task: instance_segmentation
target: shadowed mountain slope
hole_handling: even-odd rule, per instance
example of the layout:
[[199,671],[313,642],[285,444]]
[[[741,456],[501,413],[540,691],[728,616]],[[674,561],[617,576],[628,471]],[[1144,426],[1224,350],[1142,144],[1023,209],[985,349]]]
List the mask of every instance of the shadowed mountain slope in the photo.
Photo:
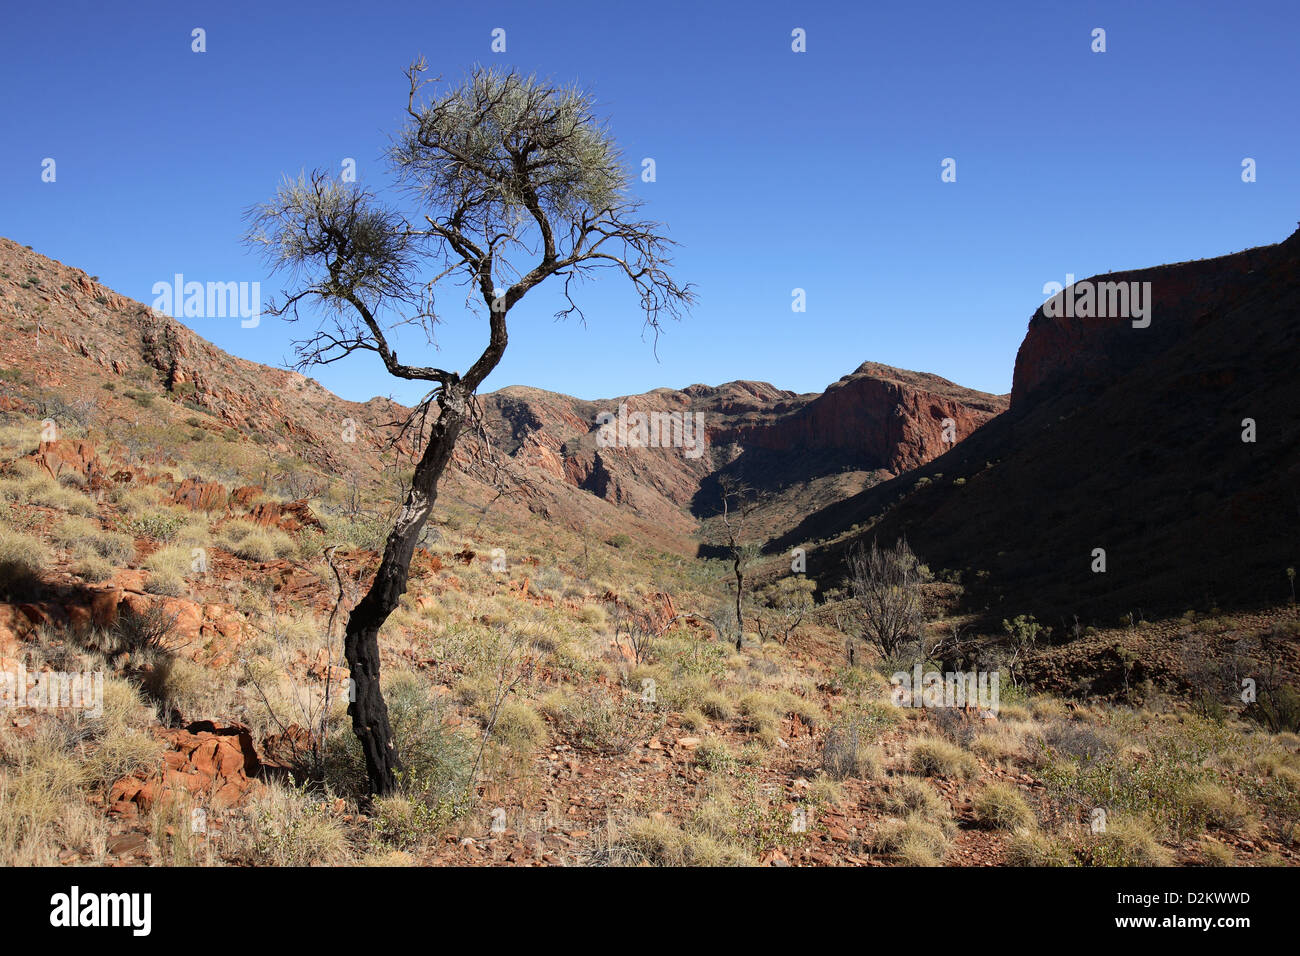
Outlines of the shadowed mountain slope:
[[[1052,318],[1037,309],[1018,355],[1010,409],[950,451],[913,471],[811,514],[773,546],[789,548],[816,539],[834,539],[810,555],[810,570],[828,583],[842,576],[844,549],[856,540],[906,538],[932,568],[961,570],[971,605],[1002,615],[1033,611],[1050,622],[1165,613],[1217,606],[1276,604],[1290,596],[1286,571],[1300,556],[1300,383],[1295,372],[1300,336],[1300,236],[1299,232],[1282,243],[1217,258],[1096,277],[1093,281],[1151,282],[1152,306],[1150,327],[1136,329],[1129,319]],[[1094,549],[1105,549],[1106,571],[1093,572]],[[1247,418],[1254,422],[1255,441],[1243,441]],[[858,535],[841,535],[855,524],[865,526]]]

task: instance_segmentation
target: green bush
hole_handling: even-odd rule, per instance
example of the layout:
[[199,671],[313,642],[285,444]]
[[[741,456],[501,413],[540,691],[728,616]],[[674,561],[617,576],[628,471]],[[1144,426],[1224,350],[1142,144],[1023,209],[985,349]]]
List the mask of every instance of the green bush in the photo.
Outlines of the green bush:
[[[476,742],[445,723],[437,702],[432,698],[423,680],[411,671],[400,671],[386,675],[383,688],[402,772],[398,781],[403,802],[390,802],[375,824],[383,840],[401,846],[410,845],[467,810],[471,804],[474,765],[477,754]],[[365,760],[359,742],[351,730],[342,728],[331,737],[327,746],[326,779],[336,791],[362,796],[357,788],[366,782]]]
[[549,698],[543,703],[554,720],[558,729],[577,749],[600,753],[627,753],[639,737],[639,724],[637,718],[637,702],[633,695],[613,696],[600,687],[591,692],[572,695],[561,700]]
[[720,738],[706,738],[699,743],[694,756],[696,765],[709,772],[719,773],[732,771],[738,761],[725,741]]
[[136,536],[164,542],[173,540],[186,522],[184,516],[171,511],[153,510],[129,517],[121,523],[125,530]]
[[1246,708],[1245,714],[1275,733],[1287,732],[1300,733],[1300,692],[1295,687],[1283,684],[1274,689],[1262,691],[1256,701]]

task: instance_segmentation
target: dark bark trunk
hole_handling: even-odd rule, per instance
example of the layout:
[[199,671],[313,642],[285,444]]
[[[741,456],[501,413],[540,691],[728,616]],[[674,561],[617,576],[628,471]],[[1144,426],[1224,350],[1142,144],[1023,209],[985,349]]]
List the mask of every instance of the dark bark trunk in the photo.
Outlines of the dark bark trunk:
[[737,592],[736,603],[737,627],[736,648],[738,652],[743,646],[743,623],[742,608],[743,586],[743,573],[741,567],[741,559],[739,555],[739,545],[733,543],[734,558],[733,565],[736,582]]
[[406,591],[410,563],[417,543],[436,498],[438,482],[449,463],[467,413],[467,394],[455,386],[445,389],[438,402],[440,413],[427,445],[415,469],[410,490],[386,543],[384,553],[371,587],[349,615],[343,651],[348,664],[354,693],[347,709],[364,754],[371,792],[381,796],[394,791],[401,766],[380,684],[379,631]]

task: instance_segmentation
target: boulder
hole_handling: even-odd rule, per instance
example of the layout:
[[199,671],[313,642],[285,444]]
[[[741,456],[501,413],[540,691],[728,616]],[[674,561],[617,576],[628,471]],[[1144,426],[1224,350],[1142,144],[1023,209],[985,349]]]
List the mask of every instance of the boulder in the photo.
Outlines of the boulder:
[[183,729],[158,730],[172,748],[164,755],[162,767],[153,774],[140,773],[117,781],[110,789],[108,801],[110,814],[131,817],[147,811],[158,801],[179,793],[188,793],[212,808],[223,809],[239,805],[258,784],[257,778],[263,768],[248,728],[239,724],[225,724],[206,720],[192,723]]
[[224,486],[216,482],[203,482],[193,478],[186,478],[178,487],[172,497],[173,503],[185,506],[194,510],[211,511],[225,509],[228,496]]

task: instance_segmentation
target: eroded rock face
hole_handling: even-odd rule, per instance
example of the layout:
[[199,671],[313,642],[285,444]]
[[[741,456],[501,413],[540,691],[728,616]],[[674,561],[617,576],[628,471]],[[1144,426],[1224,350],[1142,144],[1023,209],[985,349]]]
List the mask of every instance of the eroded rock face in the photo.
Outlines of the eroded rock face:
[[84,441],[42,441],[33,457],[34,463],[51,477],[58,480],[67,475],[75,476],[89,489],[96,490],[106,485],[108,481],[104,466],[98,458],[94,444]]
[[164,755],[162,768],[155,774],[142,773],[118,780],[110,789],[108,813],[131,818],[148,811],[157,803],[175,795],[187,794],[216,810],[238,806],[259,783],[257,778],[262,768],[249,729],[239,724],[223,724],[207,720],[194,722],[183,729],[159,729],[158,733],[171,747]]
[[[1007,407],[1006,398],[965,389],[941,378],[867,363],[823,392],[799,395],[761,382],[740,381],[717,387],[694,385],[682,390],[660,389],[640,395],[590,402],[533,389],[507,389],[484,398],[495,424],[497,446],[510,452],[516,461],[637,514],[666,522],[693,504],[712,476],[748,451],[759,449],[781,458],[797,473],[800,457],[816,451],[848,468],[900,473],[940,455]],[[637,413],[688,416],[703,425],[707,440],[688,455],[685,447],[642,447],[598,442],[598,416],[605,414],[629,418]]]
[[1042,306],[1034,313],[1016,359],[1010,405],[1018,410],[1044,388],[1054,393],[1075,388],[1094,389],[1103,387],[1209,321],[1211,317],[1241,299],[1255,284],[1253,277],[1295,259],[1297,242],[1294,237],[1287,242],[1219,257],[1089,277],[1076,285],[1090,284],[1094,290],[1108,283],[1150,283],[1150,318],[1144,317],[1135,320],[1130,314],[1101,317],[1049,316]]
[[292,532],[307,528],[323,531],[323,527],[311,510],[308,502],[303,499],[284,503],[271,501],[264,501],[257,504],[250,510],[249,517],[254,523],[269,527],[276,527],[288,532]]
[[215,482],[204,482],[191,478],[182,481],[173,494],[173,502],[197,511],[211,511],[224,509],[227,501],[227,492],[222,484]]
[[[713,441],[752,445],[774,451],[836,451],[861,456],[865,463],[897,474],[923,464],[943,453],[1006,407],[1004,398],[962,389],[934,376],[920,376],[869,363],[793,412],[764,423],[719,429],[711,435]],[[945,428],[951,420],[951,440],[945,440]],[[934,379],[932,386],[923,379]]]

